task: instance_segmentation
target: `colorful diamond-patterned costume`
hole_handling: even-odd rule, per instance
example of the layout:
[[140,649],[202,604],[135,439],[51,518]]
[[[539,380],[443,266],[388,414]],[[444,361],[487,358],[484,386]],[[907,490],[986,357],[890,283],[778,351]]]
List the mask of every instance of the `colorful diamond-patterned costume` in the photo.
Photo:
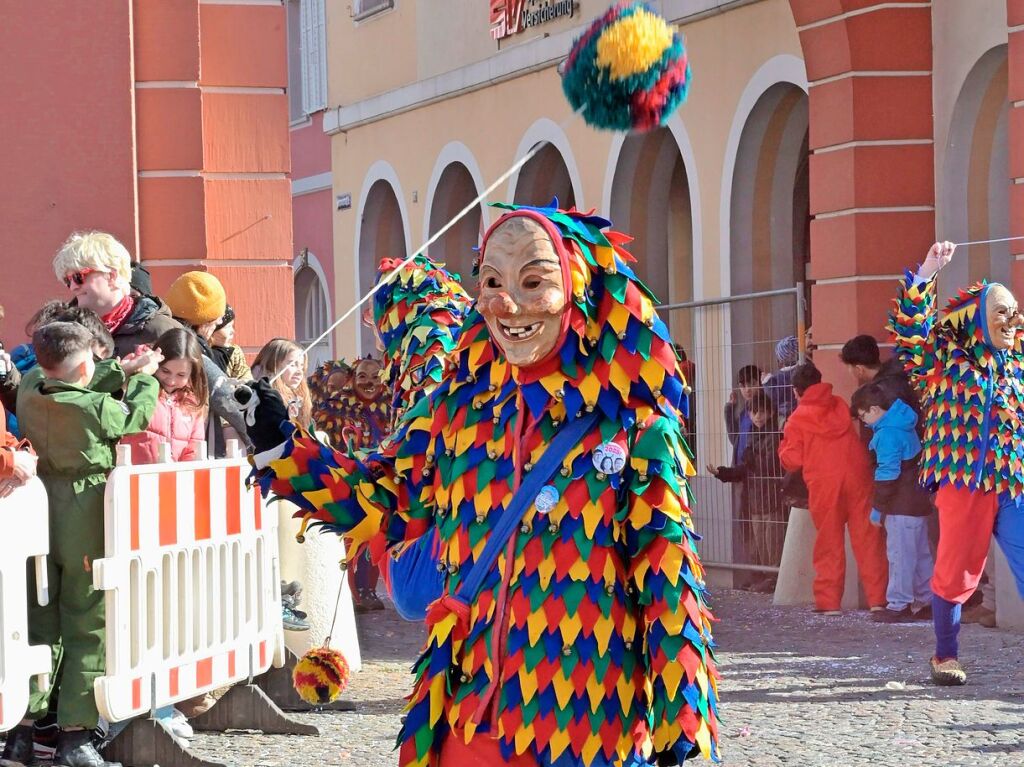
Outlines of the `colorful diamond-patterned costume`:
[[969,490],[1008,492],[1015,497],[1024,493],[1024,442],[1020,428],[1024,420],[1024,383],[1021,378],[1022,367],[1021,334],[1012,350],[995,351],[986,338],[985,301],[989,286],[983,282],[961,291],[949,303],[941,319],[936,321],[934,279],[920,282],[909,272],[899,291],[890,324],[899,357],[920,394],[925,423],[921,469],[921,483],[933,488],[946,484]]
[[[468,315],[455,354],[455,367],[438,388],[409,412],[386,449],[367,455],[339,453],[296,428],[265,463],[264,487],[299,504],[308,522],[358,542],[383,529],[392,543],[415,538],[437,526],[450,591],[454,591],[481,551],[524,475],[540,460],[560,425],[597,409],[598,425],[565,456],[542,496],[530,507],[463,623],[452,613],[431,624],[426,648],[415,666],[415,684],[399,741],[401,765],[438,765],[445,739],[497,738],[504,758],[522,754],[539,764],[566,767],[610,767],[647,761],[674,765],[695,754],[718,758],[717,677],[703,575],[690,514],[692,455],[683,438],[687,399],[668,331],[654,311],[652,297],[627,265],[626,236],[606,229],[608,221],[574,211],[508,207],[510,216],[526,216],[544,225],[568,275],[564,340],[550,359],[523,369],[508,365],[476,309]],[[622,455],[621,471],[604,473],[601,456]]]
[[308,381],[313,409],[313,420],[318,431],[324,432],[332,445],[344,446],[343,430],[350,416],[346,408],[345,390],[351,391],[352,368],[345,360],[336,360],[323,363],[309,375]]
[[[309,378],[313,407],[313,419],[317,429],[326,433],[331,444],[338,447],[350,446],[355,449],[369,450],[377,447],[391,429],[391,417],[390,404],[386,396],[370,401],[359,395],[351,383],[355,367],[344,360],[323,363]],[[336,376],[344,377],[345,384],[336,390],[331,388],[331,379]]]
[[[935,277],[925,280],[908,273],[900,288],[890,322],[898,354],[920,395],[925,424],[921,464],[921,482],[936,490],[935,502],[938,512],[940,533],[931,583],[933,624],[937,643],[931,662],[932,679],[938,684],[964,683],[966,677],[958,663],[961,606],[977,590],[994,535],[1004,552],[1020,593],[1024,597],[1024,517],[1021,512],[1024,466],[1024,384],[1021,379],[1022,351],[1020,326],[1007,339],[1011,348],[1002,348],[989,337],[988,296],[995,285],[977,284],[953,297],[941,319],[935,320]],[[1017,310],[1012,296],[996,294],[994,307],[1007,300],[1003,328],[1010,329],[1009,312]]]
[[[373,298],[373,322],[384,348],[384,377],[392,394],[391,405],[392,427],[412,405],[441,382],[447,356],[454,350],[462,324],[472,301],[456,277],[424,256],[418,256],[400,269],[400,274],[380,288]],[[399,259],[384,259],[379,266],[377,282],[402,264]]]

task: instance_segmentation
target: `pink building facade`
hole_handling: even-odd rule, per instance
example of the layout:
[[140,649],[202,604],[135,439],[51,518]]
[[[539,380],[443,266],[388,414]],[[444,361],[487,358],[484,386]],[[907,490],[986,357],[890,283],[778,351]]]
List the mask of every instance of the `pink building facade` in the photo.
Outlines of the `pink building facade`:
[[[288,27],[289,94],[293,236],[293,265],[296,341],[305,346],[319,336],[333,320],[334,271],[332,218],[335,207],[332,185],[330,137],[323,132],[323,116],[327,103],[326,76],[326,26],[324,0],[288,0],[286,7]],[[310,351],[310,366],[334,357],[330,336]]]

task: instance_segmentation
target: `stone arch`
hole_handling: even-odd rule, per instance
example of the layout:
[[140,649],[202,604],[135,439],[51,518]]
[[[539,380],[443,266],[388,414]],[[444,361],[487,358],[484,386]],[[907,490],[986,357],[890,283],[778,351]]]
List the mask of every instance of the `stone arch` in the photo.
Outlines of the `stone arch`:
[[[362,296],[372,288],[378,264],[385,257],[405,258],[409,251],[409,241],[408,221],[396,175],[390,165],[378,161],[367,175],[360,198],[359,215],[356,239],[356,255],[358,295]],[[371,330],[360,323],[360,354],[370,354],[375,348],[374,338]]]
[[914,263],[935,235],[935,167],[933,86],[934,53],[931,3],[866,3],[861,0],[789,0],[799,38],[809,90],[809,182],[813,220],[810,226],[813,282],[810,308],[843,306],[843,312],[818,312],[815,322],[814,341],[819,347],[814,360],[827,380],[835,381],[841,394],[849,394],[851,382],[841,369],[839,350],[846,340],[860,333],[871,333],[882,342],[888,340],[884,328],[897,274]]
[[[1007,45],[1000,45],[991,49],[979,58],[966,77],[954,107],[945,154],[942,206],[943,238],[961,242],[1004,237],[1009,231],[1009,118]],[[1012,258],[1009,243],[969,246],[966,256],[957,258],[946,268],[951,277],[940,284],[948,290],[983,279],[1010,284]]]
[[[805,88],[793,78],[780,78],[777,73],[760,82],[757,90],[747,92],[749,109],[738,110],[737,118],[745,111],[742,125],[736,133],[729,178],[728,209],[728,249],[723,251],[729,274],[728,295],[740,295],[787,288],[806,282],[809,253],[810,214],[808,144],[808,100]],[[753,363],[765,370],[775,369],[774,346],[778,340],[797,331],[796,303],[790,298],[767,298],[737,302],[730,307],[731,342],[734,351],[733,368]],[[748,97],[756,93],[751,104]]]
[[[694,209],[691,193],[695,186],[676,137],[667,126],[645,133],[622,136],[613,148],[615,163],[609,175],[607,211],[616,228],[635,238],[627,247],[637,260],[633,267],[637,274],[651,289],[660,303],[665,304],[691,300],[694,295]],[[666,311],[663,318],[669,323],[674,339],[693,352],[691,313]]]
[[[568,139],[561,127],[548,118],[542,118],[534,123],[526,132],[516,152],[516,157],[520,158],[540,143],[547,144],[509,180],[508,199],[522,204],[547,205],[553,196],[559,196],[559,203],[563,208],[573,205],[580,209],[584,208],[580,174]],[[563,200],[563,196],[572,198]]]
[[[317,257],[306,248],[293,261],[294,306],[295,314],[295,335],[297,343],[304,347],[322,334],[333,320],[326,273]],[[329,335],[308,351],[308,368],[312,369],[322,362],[333,358],[333,338]]]
[[[424,240],[429,239],[431,206],[436,190],[442,174],[451,163],[457,162],[465,166],[472,178],[475,188],[479,193],[486,187],[485,180],[474,154],[465,144],[459,141],[451,141],[442,148],[436,160],[427,189],[427,205],[424,211],[423,229]],[[488,208],[485,204],[481,209],[482,213],[482,225],[484,229],[488,226],[492,217]]]
[[[425,216],[426,239],[430,238],[477,197],[482,189],[479,180],[479,168],[476,173],[461,159],[453,159],[441,165],[446,152],[442,152],[429,186]],[[449,270],[458,273],[467,287],[472,283],[472,266],[481,237],[486,226],[484,207],[479,204],[457,222],[428,249],[428,255],[436,261],[444,262]]]

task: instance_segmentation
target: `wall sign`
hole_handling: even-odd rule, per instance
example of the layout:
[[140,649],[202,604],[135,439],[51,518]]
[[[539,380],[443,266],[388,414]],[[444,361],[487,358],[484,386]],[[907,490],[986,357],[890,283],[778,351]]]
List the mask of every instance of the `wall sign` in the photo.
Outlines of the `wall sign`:
[[579,0],[490,0],[491,37],[495,40],[500,40],[559,19],[572,18],[579,9]]

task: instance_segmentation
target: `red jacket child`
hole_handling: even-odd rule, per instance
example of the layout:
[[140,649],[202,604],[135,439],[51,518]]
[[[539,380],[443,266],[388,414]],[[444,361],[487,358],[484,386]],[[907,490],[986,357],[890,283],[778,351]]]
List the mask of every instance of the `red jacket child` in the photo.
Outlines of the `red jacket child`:
[[845,580],[845,529],[848,524],[853,551],[868,603],[872,608],[885,606],[888,569],[884,538],[881,529],[871,525],[869,519],[872,503],[873,481],[869,454],[857,434],[846,403],[832,392],[832,385],[821,382],[821,373],[809,362],[796,367],[792,380],[798,399],[797,407],[785,423],[779,454],[783,467],[789,471],[802,470],[809,494],[809,510],[817,532],[813,555],[815,572],[814,591],[816,610],[822,612],[839,611]]

